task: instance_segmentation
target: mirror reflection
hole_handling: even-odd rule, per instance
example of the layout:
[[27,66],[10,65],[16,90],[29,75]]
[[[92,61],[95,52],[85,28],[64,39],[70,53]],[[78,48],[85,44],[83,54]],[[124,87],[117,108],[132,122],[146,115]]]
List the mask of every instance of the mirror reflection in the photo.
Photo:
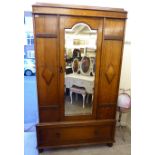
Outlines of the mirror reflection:
[[96,47],[97,37],[97,31],[95,30],[91,30],[91,29],[87,24],[81,23],[79,23],[75,25],[70,29],[65,29],[65,57],[64,55],[65,63],[65,70],[66,68],[65,77],[65,85],[65,115],[85,115],[90,114],[92,113],[94,88],[95,72]]

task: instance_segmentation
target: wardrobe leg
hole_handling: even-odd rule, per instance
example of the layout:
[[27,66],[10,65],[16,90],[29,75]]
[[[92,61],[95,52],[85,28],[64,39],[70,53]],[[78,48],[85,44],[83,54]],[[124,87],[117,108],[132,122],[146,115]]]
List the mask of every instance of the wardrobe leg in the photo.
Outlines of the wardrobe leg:
[[39,153],[42,153],[44,150],[43,149],[39,149]]
[[108,146],[111,147],[113,146],[113,143],[107,143]]

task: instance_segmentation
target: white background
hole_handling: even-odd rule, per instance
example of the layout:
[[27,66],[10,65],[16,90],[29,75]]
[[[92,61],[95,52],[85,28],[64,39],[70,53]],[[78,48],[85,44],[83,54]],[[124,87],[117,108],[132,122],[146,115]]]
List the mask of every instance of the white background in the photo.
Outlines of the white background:
[[[141,0],[137,1],[131,0],[90,0],[78,0],[75,4],[100,6],[109,7],[122,7],[129,11],[129,24],[127,32],[127,40],[132,41],[132,54],[131,59],[132,68],[131,72],[132,78],[132,83],[131,87],[132,91],[131,95],[132,97],[132,146],[132,155],[154,155],[155,153],[154,145],[155,133],[155,68],[155,35],[154,31],[155,27],[155,12],[153,0]],[[36,1],[16,1],[18,0],[11,1],[5,0],[0,6],[0,46],[1,44],[0,53],[0,123],[1,124],[0,131],[0,135],[1,147],[0,154],[11,155],[20,155],[24,154],[24,108],[24,87],[23,64],[24,54],[23,56],[24,34],[24,13],[25,7],[28,7],[30,3]],[[62,2],[70,2],[66,0],[58,0],[56,1],[49,1],[57,3]],[[74,1],[72,0],[70,4],[73,4]]]

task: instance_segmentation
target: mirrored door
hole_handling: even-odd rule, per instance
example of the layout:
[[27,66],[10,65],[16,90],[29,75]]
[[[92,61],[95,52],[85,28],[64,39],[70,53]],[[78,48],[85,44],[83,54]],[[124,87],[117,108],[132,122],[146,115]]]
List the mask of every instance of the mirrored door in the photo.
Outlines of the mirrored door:
[[98,35],[99,23],[98,21],[96,25],[92,23],[97,21],[90,19],[89,20],[86,18],[82,20],[79,20],[82,18],[76,18],[76,21],[74,17],[68,19],[70,20],[61,20],[63,24],[63,27],[61,24],[61,33],[64,35],[60,35],[61,45],[61,51],[64,55],[61,55],[61,61],[63,58],[64,73],[62,78],[61,83],[64,87],[64,94],[62,102],[63,102],[64,111],[64,115],[67,116],[71,116],[92,115],[95,102],[95,98],[96,84],[96,65],[98,45],[99,36]]

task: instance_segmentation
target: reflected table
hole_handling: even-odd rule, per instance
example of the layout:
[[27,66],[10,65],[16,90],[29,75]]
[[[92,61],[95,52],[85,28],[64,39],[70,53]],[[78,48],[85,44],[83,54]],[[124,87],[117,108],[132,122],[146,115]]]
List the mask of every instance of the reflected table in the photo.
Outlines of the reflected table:
[[[72,92],[71,90],[75,90],[77,89],[72,89],[74,86],[81,87],[85,88],[86,94],[92,94],[92,99],[93,101],[93,96],[94,80],[94,76],[86,76],[79,74],[68,74],[66,75],[65,76],[65,87],[70,89],[71,103],[72,103]],[[84,107],[85,96],[83,96],[83,109]],[[82,96],[84,93],[83,92],[83,88],[81,92]],[[80,92],[79,93],[80,89],[80,87],[78,92],[79,94]]]

